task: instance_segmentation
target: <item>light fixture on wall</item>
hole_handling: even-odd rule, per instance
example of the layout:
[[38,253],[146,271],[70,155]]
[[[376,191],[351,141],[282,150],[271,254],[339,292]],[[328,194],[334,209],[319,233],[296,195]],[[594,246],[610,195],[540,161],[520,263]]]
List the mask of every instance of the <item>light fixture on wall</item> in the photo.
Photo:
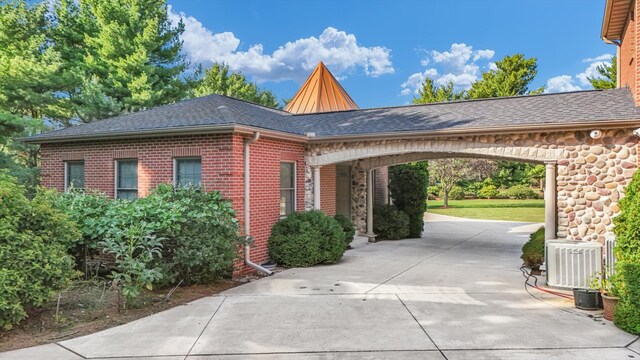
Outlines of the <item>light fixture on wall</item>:
[[590,137],[594,139],[598,139],[602,137],[602,131],[600,130],[592,130],[590,133]]
[[633,131],[633,135],[637,136],[635,137],[640,137],[640,128],[637,129]]

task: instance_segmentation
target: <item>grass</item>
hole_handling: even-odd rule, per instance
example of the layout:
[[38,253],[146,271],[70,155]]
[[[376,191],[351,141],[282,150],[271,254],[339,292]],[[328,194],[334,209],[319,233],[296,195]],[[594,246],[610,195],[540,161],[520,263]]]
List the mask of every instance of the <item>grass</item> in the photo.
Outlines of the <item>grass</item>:
[[517,221],[528,222],[544,222],[544,199],[528,200],[493,199],[471,199],[467,200],[449,200],[449,208],[443,208],[443,200],[428,200],[428,212],[445,215],[465,218],[495,220]]

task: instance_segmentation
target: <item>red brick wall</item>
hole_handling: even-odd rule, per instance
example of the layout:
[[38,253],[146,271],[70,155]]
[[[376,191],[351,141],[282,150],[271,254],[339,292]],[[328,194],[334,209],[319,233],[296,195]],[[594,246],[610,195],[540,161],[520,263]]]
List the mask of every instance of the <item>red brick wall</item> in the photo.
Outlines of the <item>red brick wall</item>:
[[330,165],[321,167],[320,172],[320,180],[321,185],[320,194],[321,198],[320,205],[321,210],[328,215],[333,216],[336,214],[336,165]]
[[[114,197],[114,162],[119,156],[138,159],[138,180],[139,196],[146,196],[151,189],[162,183],[173,183],[173,162],[174,154],[195,154],[199,152],[202,159],[202,184],[206,191],[218,190],[232,202],[242,229],[244,218],[244,177],[243,136],[227,134],[220,135],[185,136],[149,139],[53,144],[45,144],[41,145],[42,163],[42,185],[64,191],[64,160],[75,160],[84,159],[85,167],[85,187],[103,192]],[[295,161],[297,165],[297,178],[296,209],[300,211],[304,210],[304,156],[302,144],[265,138],[261,138],[250,146],[251,162],[251,235],[255,237],[255,245],[252,249],[252,260],[258,264],[267,260],[267,240],[270,234],[271,226],[279,219],[279,175],[280,161],[284,160]],[[236,265],[236,274],[250,270],[239,261]]]
[[[639,98],[636,92],[638,88],[637,85],[637,66],[636,61],[638,44],[638,40],[636,37],[636,23],[634,19],[635,15],[630,14],[624,32],[619,50],[619,74],[620,82],[617,86],[624,87],[629,87],[637,100]],[[640,2],[638,2],[637,7]]]

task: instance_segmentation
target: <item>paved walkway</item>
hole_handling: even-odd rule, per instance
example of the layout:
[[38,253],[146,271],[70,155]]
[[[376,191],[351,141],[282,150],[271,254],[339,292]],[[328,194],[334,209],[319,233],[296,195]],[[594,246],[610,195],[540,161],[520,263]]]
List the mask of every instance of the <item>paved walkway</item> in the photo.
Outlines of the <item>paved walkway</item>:
[[371,244],[361,241],[336,265],[290,270],[227,291],[218,296],[206,298],[112,329],[55,344],[0,354],[0,359],[26,359],[75,360],[83,358],[190,359],[518,359],[640,359],[640,341],[591,313],[576,311],[568,301],[535,292],[536,299],[525,291],[519,265],[520,248],[537,225],[508,222],[471,221],[439,216],[430,216],[423,239],[388,241]]

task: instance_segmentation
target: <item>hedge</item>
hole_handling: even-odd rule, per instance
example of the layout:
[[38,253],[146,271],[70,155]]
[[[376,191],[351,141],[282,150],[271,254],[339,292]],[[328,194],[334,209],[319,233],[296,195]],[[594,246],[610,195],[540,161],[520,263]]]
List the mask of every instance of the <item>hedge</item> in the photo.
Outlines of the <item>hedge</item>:
[[386,205],[384,206],[374,208],[373,215],[374,232],[376,235],[377,239],[384,240],[397,240],[409,237],[410,231],[409,232],[410,220],[408,215],[401,211],[396,206],[390,205]]
[[428,196],[427,190],[428,182],[428,174],[426,170],[426,162],[421,162],[417,163],[393,166],[389,168],[389,194],[395,206],[409,217],[409,232],[408,237],[415,238],[420,238],[424,228],[424,214],[426,210],[426,203]]
[[291,213],[285,218],[278,221],[272,228],[272,232],[268,242],[268,249],[270,258],[282,266],[291,267],[306,267],[321,264],[335,263],[341,259],[345,250],[345,235],[342,227],[338,221],[318,210]]

